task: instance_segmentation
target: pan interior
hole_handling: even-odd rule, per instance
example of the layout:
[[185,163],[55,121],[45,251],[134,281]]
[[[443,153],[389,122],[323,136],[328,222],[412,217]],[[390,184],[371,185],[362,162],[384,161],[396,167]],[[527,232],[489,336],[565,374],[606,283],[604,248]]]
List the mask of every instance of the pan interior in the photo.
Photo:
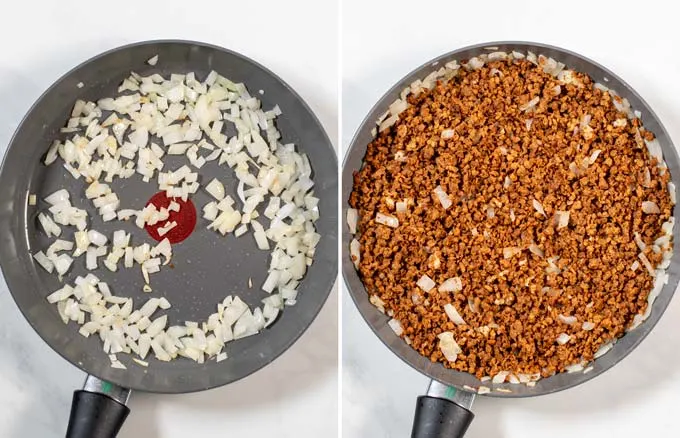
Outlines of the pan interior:
[[[321,125],[300,97],[275,75],[249,59],[221,48],[184,41],[162,41],[137,44],[113,50],[88,61],[67,74],[48,90],[30,111],[18,129],[7,152],[0,177],[3,189],[0,199],[0,224],[9,232],[0,251],[3,272],[16,302],[33,327],[56,351],[88,373],[132,389],[159,392],[187,392],[219,386],[242,378],[272,361],[293,343],[311,323],[325,301],[337,274],[337,171],[335,153]],[[322,236],[314,260],[299,288],[299,297],[296,306],[286,307],[277,321],[258,335],[229,343],[224,347],[230,358],[217,364],[213,359],[201,365],[181,358],[166,364],[151,357],[149,368],[142,368],[120,354],[128,370],[113,370],[97,336],[85,338],[77,334],[77,324],[63,325],[55,308],[44,300],[47,295],[61,286],[55,275],[48,274],[32,261],[30,254],[46,248],[51,242],[40,229],[36,215],[49,206],[41,199],[60,188],[68,189],[74,206],[86,209],[89,215],[88,228],[103,232],[110,238],[114,230],[123,229],[132,234],[131,244],[156,243],[145,231],[128,222],[103,222],[84,194],[86,184],[82,179],[74,180],[61,165],[60,159],[50,166],[43,166],[40,158],[65,124],[76,99],[95,100],[116,95],[118,86],[131,70],[143,75],[195,72],[198,79],[203,80],[211,70],[246,86],[268,110],[278,103],[284,113],[277,120],[283,143],[292,142],[309,156],[314,173],[315,193],[320,199],[317,230]],[[100,263],[94,274],[109,284],[114,294],[133,297],[137,309],[147,298],[165,296],[174,306],[167,311],[170,324],[205,320],[226,295],[237,294],[251,306],[259,306],[266,293],[260,289],[267,274],[269,251],[259,251],[250,232],[237,239],[232,235],[224,236],[206,229],[209,222],[201,218],[201,207],[213,199],[202,189],[191,198],[197,208],[198,218],[195,230],[186,240],[173,246],[172,267],[166,266],[159,273],[151,275],[152,294],[141,291],[144,282],[138,265],[112,273]],[[111,186],[121,199],[121,208],[141,209],[158,190],[155,179],[147,184],[137,174],[128,180],[116,179]],[[235,199],[237,181],[231,169],[214,161],[197,171],[202,188],[215,176],[224,183],[227,192]],[[164,171],[176,169],[188,163],[185,157],[164,157]],[[87,275],[82,255],[64,281],[72,283],[76,275]],[[62,227],[62,238],[73,240],[73,227]],[[27,206],[28,193],[37,194],[38,206]],[[154,55],[159,55],[157,66],[145,62]]]
[[[643,324],[617,341],[611,351],[592,363],[593,369],[590,373],[561,373],[546,379],[540,379],[534,388],[523,385],[482,383],[473,375],[448,369],[439,363],[433,363],[408,346],[401,338],[397,337],[387,324],[389,317],[381,313],[369,302],[367,293],[350,259],[349,252],[349,243],[352,237],[343,220],[342,247],[342,268],[345,281],[351,296],[363,317],[375,333],[392,352],[415,369],[433,379],[462,390],[466,387],[476,388],[482,385],[492,388],[491,396],[502,397],[521,397],[548,394],[572,387],[591,379],[618,363],[640,343],[652,329],[662,315],[671,299],[680,279],[680,263],[676,252],[667,271],[670,279],[654,303],[651,315]],[[640,111],[643,125],[655,134],[662,148],[665,161],[677,186],[677,177],[680,173],[680,164],[677,153],[668,134],[650,107],[628,84],[606,68],[582,56],[564,49],[542,44],[522,42],[491,42],[468,47],[451,52],[429,61],[410,73],[390,89],[371,110],[358,129],[345,156],[342,178],[342,218],[346,217],[348,202],[353,183],[353,172],[360,168],[368,144],[373,138],[371,131],[376,126],[375,122],[399,96],[402,90],[417,79],[422,79],[448,62],[454,60],[462,61],[481,54],[496,51],[509,52],[515,50],[525,53],[529,51],[547,56],[566,64],[566,68],[572,69],[588,74],[597,82],[603,83],[629,100],[633,109]],[[674,241],[678,241],[678,227],[674,227]],[[678,218],[678,208],[676,204],[673,215]],[[496,392],[500,388],[512,392]]]

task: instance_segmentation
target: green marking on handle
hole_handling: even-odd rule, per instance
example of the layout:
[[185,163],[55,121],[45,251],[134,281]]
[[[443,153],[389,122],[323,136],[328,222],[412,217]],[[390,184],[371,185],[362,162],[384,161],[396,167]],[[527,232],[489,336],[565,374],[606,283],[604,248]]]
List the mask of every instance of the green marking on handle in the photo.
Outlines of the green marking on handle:
[[107,394],[111,392],[113,386],[110,382],[104,381],[102,381],[102,391]]
[[456,388],[450,386],[446,389],[445,393],[445,397],[449,399],[453,399],[454,398],[457,391]]

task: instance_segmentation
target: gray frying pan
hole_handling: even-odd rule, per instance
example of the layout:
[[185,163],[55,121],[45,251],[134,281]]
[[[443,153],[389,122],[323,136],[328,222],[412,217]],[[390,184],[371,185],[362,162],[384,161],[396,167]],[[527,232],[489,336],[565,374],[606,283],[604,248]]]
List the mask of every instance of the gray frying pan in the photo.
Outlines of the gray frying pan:
[[[115,436],[129,411],[125,404],[131,390],[165,393],[183,393],[209,389],[236,381],[267,365],[292,345],[312,322],[326,300],[337,276],[337,159],[330,141],[316,117],[298,94],[272,72],[246,57],[222,48],[200,43],[181,41],[153,41],[130,45],[109,51],[82,64],[66,74],[44,93],[24,118],[8,147],[0,173],[0,227],[3,231],[0,246],[0,264],[11,293],[20,310],[37,333],[62,357],[89,374],[83,391],[76,391],[67,436],[75,438]],[[55,275],[48,274],[32,260],[31,254],[47,247],[50,241],[38,226],[37,213],[46,208],[44,197],[62,187],[70,191],[73,204],[88,209],[91,227],[110,236],[115,229],[124,229],[132,234],[132,244],[156,243],[147,233],[131,224],[118,222],[103,223],[84,196],[84,183],[69,176],[58,161],[48,168],[42,164],[42,157],[67,120],[76,99],[96,100],[116,93],[118,86],[131,70],[143,75],[195,72],[202,81],[212,69],[237,82],[243,82],[268,110],[278,103],[283,112],[277,121],[284,142],[292,142],[308,155],[312,165],[316,196],[320,198],[317,230],[322,236],[314,260],[300,286],[297,305],[285,309],[277,320],[260,334],[227,344],[228,359],[219,363],[212,359],[200,365],[184,358],[167,363],[151,358],[148,368],[142,368],[120,354],[128,370],[112,369],[98,337],[83,338],[75,324],[64,325],[55,307],[44,299],[48,294],[61,287]],[[210,199],[202,188],[192,198],[199,215],[195,230],[186,240],[173,246],[173,267],[151,276],[152,294],[142,292],[143,280],[139,269],[121,269],[115,274],[102,267],[93,273],[108,283],[115,294],[132,297],[138,306],[151,296],[165,296],[174,306],[167,311],[171,324],[205,320],[226,295],[237,294],[252,307],[267,295],[260,288],[267,274],[269,252],[257,250],[252,234],[222,237],[206,229],[207,222],[200,218],[200,208]],[[137,175],[125,181],[116,180],[112,187],[127,208],[141,208],[157,191],[157,184],[144,184]],[[237,181],[228,167],[218,167],[216,161],[205,165],[198,173],[202,186],[217,176],[235,200]],[[76,262],[66,281],[87,273],[82,256]],[[185,163],[186,159],[166,159],[166,168],[175,169]],[[28,206],[28,193],[37,194],[38,206]],[[145,62],[156,54],[160,56],[156,67]],[[65,228],[64,236],[72,241],[73,230]]]
[[[507,398],[536,396],[555,392],[570,388],[592,379],[615,365],[633,350],[649,333],[662,315],[671,299],[680,279],[680,262],[675,254],[668,271],[670,280],[654,303],[651,315],[642,325],[619,340],[610,352],[595,361],[591,373],[562,373],[540,381],[533,388],[523,385],[482,383],[472,375],[448,369],[420,355],[395,334],[387,324],[389,318],[381,313],[369,302],[367,293],[350,259],[349,244],[352,237],[345,223],[342,235],[342,270],[347,287],[358,309],[373,331],[394,354],[418,371],[432,379],[427,395],[418,398],[412,437],[462,437],[473,418],[470,408],[476,394],[469,389],[484,385],[492,388],[490,396]],[[589,74],[594,80],[604,84],[629,100],[634,109],[641,111],[644,126],[656,134],[671,174],[675,179],[680,172],[680,164],[677,153],[667,132],[646,102],[625,82],[606,68],[582,56],[567,50],[543,44],[522,42],[491,42],[455,50],[430,61],[410,73],[390,89],[372,109],[357,131],[345,156],[342,178],[342,218],[346,217],[348,202],[353,183],[353,172],[360,169],[376,120],[400,94],[401,90],[417,79],[421,79],[451,60],[463,60],[485,53],[490,53],[489,46],[505,52],[516,50],[525,53],[529,50],[537,54],[548,56],[566,64],[569,68]],[[678,241],[677,226],[674,231],[674,240]],[[678,215],[678,205],[674,210],[674,217]]]

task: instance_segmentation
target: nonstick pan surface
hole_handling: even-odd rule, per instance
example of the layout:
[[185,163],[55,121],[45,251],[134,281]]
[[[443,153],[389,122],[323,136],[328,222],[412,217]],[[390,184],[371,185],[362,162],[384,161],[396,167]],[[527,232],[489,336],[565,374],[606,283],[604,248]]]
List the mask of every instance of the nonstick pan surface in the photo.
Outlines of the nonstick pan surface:
[[[664,157],[674,182],[680,174],[680,164],[677,152],[667,132],[650,107],[627,83],[603,66],[571,51],[543,44],[523,42],[490,42],[455,50],[430,61],[411,72],[394,86],[375,104],[358,129],[345,155],[342,174],[342,271],[349,292],[359,311],[374,332],[395,355],[423,374],[437,381],[465,392],[483,385],[492,388],[491,397],[524,397],[552,393],[572,387],[587,381],[606,371],[624,358],[647,336],[662,315],[671,299],[680,279],[680,264],[676,253],[667,272],[671,278],[654,303],[651,315],[643,324],[620,339],[610,352],[595,361],[591,373],[561,373],[549,378],[539,380],[534,388],[523,385],[482,383],[473,375],[445,368],[439,363],[434,363],[419,354],[394,333],[387,323],[389,318],[373,306],[349,255],[349,243],[352,238],[345,220],[353,184],[353,173],[360,169],[368,144],[373,137],[370,131],[376,127],[375,122],[399,96],[400,92],[415,80],[424,78],[430,73],[452,60],[462,61],[481,54],[496,51],[509,52],[515,50],[525,53],[529,51],[551,57],[566,64],[566,68],[572,69],[589,74],[596,81],[604,84],[629,100],[633,109],[640,111],[643,125],[655,134],[662,148]],[[678,227],[674,228],[674,240],[678,242]],[[674,209],[674,216],[678,218],[678,205]],[[497,392],[498,388],[512,392]]]
[[[298,94],[273,73],[246,57],[219,47],[189,41],[151,41],[117,48],[85,62],[62,77],[34,104],[18,128],[7,150],[0,174],[0,264],[11,293],[19,308],[36,332],[60,355],[87,373],[125,388],[162,393],[182,393],[217,387],[245,377],[269,363],[291,346],[311,323],[323,305],[337,276],[337,159],[330,141],[318,120]],[[225,349],[230,357],[221,363],[210,360],[203,364],[180,358],[168,363],[151,358],[148,368],[137,366],[125,355],[118,356],[127,366],[127,370],[113,369],[98,337],[85,338],[78,334],[76,323],[63,324],[54,305],[48,304],[44,297],[62,286],[56,276],[46,273],[30,256],[51,243],[39,227],[36,215],[47,207],[43,197],[61,188],[70,191],[73,204],[88,211],[90,227],[111,236],[114,230],[122,229],[132,233],[132,244],[156,243],[148,234],[131,223],[117,221],[104,223],[84,195],[85,181],[74,180],[61,165],[61,159],[47,167],[42,164],[42,157],[53,140],[60,138],[59,129],[65,125],[76,99],[95,100],[117,94],[118,85],[133,71],[143,75],[195,72],[198,79],[203,80],[212,69],[236,82],[243,82],[251,93],[259,98],[266,110],[278,104],[284,113],[277,120],[283,143],[292,142],[309,156],[313,170],[315,196],[320,197],[317,231],[322,235],[314,260],[300,286],[297,304],[286,308],[275,323],[258,335],[228,343]],[[151,275],[152,294],[142,292],[143,280],[138,266],[113,273],[102,266],[93,273],[109,284],[114,294],[132,297],[137,308],[148,298],[166,296],[173,306],[167,311],[170,325],[205,320],[225,296],[236,293],[251,306],[257,306],[266,295],[260,288],[267,274],[270,252],[258,250],[251,232],[237,239],[232,235],[224,237],[206,229],[208,223],[201,218],[201,207],[209,201],[209,195],[201,188],[192,198],[199,217],[195,230],[186,240],[173,246],[172,268]],[[127,180],[115,180],[111,188],[120,196],[122,208],[141,209],[158,190],[155,180],[147,185],[136,175]],[[198,171],[202,188],[214,177],[218,177],[235,200],[237,180],[227,166],[217,166],[216,161],[208,164]],[[87,274],[82,257],[75,260],[73,269],[63,281],[72,283],[75,276]],[[187,162],[182,156],[165,158],[165,169],[176,169]],[[62,238],[73,240],[72,227],[63,227]],[[37,194],[38,206],[28,206],[28,194]],[[154,55],[160,55],[156,66],[147,65],[146,61]]]

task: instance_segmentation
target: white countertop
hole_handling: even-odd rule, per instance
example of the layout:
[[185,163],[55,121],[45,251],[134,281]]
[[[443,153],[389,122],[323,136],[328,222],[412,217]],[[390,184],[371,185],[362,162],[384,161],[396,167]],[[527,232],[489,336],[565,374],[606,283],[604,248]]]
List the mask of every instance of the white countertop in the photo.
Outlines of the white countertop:
[[[359,0],[344,0],[343,17],[342,78],[343,82],[342,135],[344,149],[373,104],[395,83],[414,68],[443,53],[474,43],[507,40],[521,40],[543,42],[567,48],[595,60],[614,71],[636,89],[657,113],[677,145],[680,145],[680,58],[676,55],[680,37],[677,20],[678,12],[664,2],[614,2],[574,1],[566,2],[488,0],[484,2],[415,2],[411,1],[371,2]],[[478,397],[473,408],[476,418],[467,434],[467,438],[637,438],[641,436],[678,437],[677,420],[680,404],[680,352],[677,335],[680,331],[680,297],[676,297],[657,326],[645,341],[621,363],[606,373],[583,385],[561,393],[531,399],[503,400]],[[402,438],[410,435],[416,397],[425,393],[429,380],[396,358],[373,334],[361,317],[343,286],[343,374],[343,438]]]
[[[9,139],[28,108],[51,83],[75,65],[105,50],[136,41],[165,38],[188,39],[207,42],[235,50],[267,66],[300,93],[321,120],[331,139],[337,138],[337,30],[336,9],[305,2],[276,1],[238,2],[238,9],[231,1],[202,3],[168,0],[162,2],[118,1],[112,3],[72,1],[15,2],[5,16],[0,36],[6,43],[0,63],[0,152],[4,154]],[[273,363],[262,370],[231,385],[201,393],[173,396],[133,394],[129,405],[132,410],[120,437],[168,438],[194,436],[227,436],[328,437],[337,435],[337,292],[334,292],[313,324],[298,342]],[[62,359],[40,340],[21,315],[8,292],[4,280],[0,280],[0,436],[4,438],[47,438],[64,436],[73,391],[82,386],[85,375]]]

